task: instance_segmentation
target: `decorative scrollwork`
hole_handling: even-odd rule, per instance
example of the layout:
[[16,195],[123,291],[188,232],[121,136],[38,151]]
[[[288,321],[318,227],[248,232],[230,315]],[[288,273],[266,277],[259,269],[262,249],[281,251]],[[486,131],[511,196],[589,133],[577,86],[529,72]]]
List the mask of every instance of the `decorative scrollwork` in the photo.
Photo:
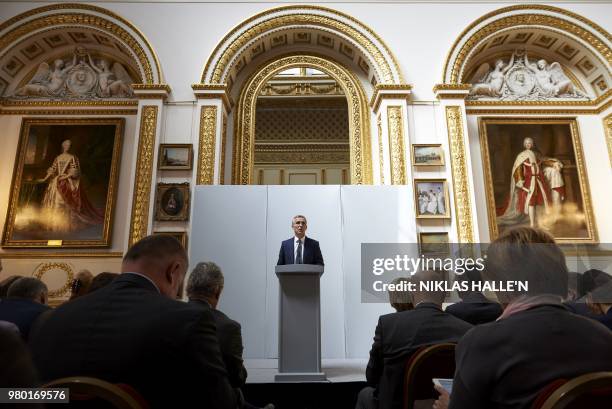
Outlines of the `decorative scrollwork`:
[[405,159],[404,136],[403,127],[402,108],[399,106],[389,106],[387,109],[389,141],[389,147],[391,159],[391,183],[397,185],[406,184]]
[[129,240],[130,246],[146,236],[148,231],[149,207],[152,179],[157,121],[158,113],[158,106],[152,105],[142,108],[135,179]]
[[44,275],[50,271],[55,270],[60,270],[66,273],[67,277],[65,282],[62,287],[56,290],[48,291],[48,298],[55,298],[60,297],[64,295],[70,290],[72,283],[74,275],[73,270],[69,264],[62,262],[53,262],[51,263],[44,263],[40,265],[33,275],[37,279],[41,280]]
[[470,194],[469,187],[469,178],[467,166],[467,160],[465,155],[466,149],[464,141],[463,122],[462,118],[461,107],[457,106],[446,106],[446,115],[453,182],[454,198],[458,239],[458,243],[471,243],[474,241]]
[[213,184],[214,178],[215,147],[216,143],[217,110],[217,106],[202,106],[200,116],[199,151],[197,178],[197,184],[202,185],[208,185]]

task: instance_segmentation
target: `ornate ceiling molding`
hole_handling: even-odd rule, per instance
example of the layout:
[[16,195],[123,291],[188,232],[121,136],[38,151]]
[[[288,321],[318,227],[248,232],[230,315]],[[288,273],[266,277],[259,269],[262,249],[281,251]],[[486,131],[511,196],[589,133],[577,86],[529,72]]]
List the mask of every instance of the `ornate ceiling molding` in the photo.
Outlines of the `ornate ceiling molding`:
[[443,74],[443,82],[448,84],[465,82],[466,67],[473,55],[480,50],[484,42],[490,40],[496,33],[500,33],[510,30],[515,30],[520,27],[527,28],[540,29],[553,33],[560,34],[576,42],[596,56],[600,63],[607,65],[608,69],[612,64],[612,37],[609,32],[593,22],[579,15],[566,10],[555,7],[542,5],[517,5],[499,9],[485,15],[478,19],[467,27],[459,36],[452,46],[445,63]]
[[[237,58],[243,53],[246,47],[254,46],[253,52],[257,54],[267,52],[263,46],[259,50],[257,45],[253,44],[253,40],[280,29],[288,29],[302,27],[308,27],[328,32],[345,39],[350,39],[352,44],[358,46],[360,51],[364,54],[372,65],[379,83],[403,83],[403,78],[398,63],[390,50],[384,42],[373,30],[349,15],[327,8],[316,6],[300,5],[302,6],[284,6],[271,9],[253,16],[232,29],[215,48],[205,65],[201,78],[202,83],[216,84],[228,81],[228,72],[234,65],[247,64],[242,60]],[[336,47],[332,37],[320,43],[318,38],[316,43],[331,48]],[[344,51],[339,44],[338,51],[351,57],[354,52],[349,46]],[[287,40],[279,37],[279,45]],[[364,61],[365,67],[369,64]]]
[[163,83],[163,78],[158,58],[150,43],[146,38],[132,23],[112,12],[100,7],[84,4],[62,3],[45,6],[33,9],[12,18],[0,25],[0,55],[3,55],[16,44],[38,33],[54,28],[68,27],[75,28],[82,28],[103,33],[120,42],[132,55],[139,68],[144,83],[150,84]]

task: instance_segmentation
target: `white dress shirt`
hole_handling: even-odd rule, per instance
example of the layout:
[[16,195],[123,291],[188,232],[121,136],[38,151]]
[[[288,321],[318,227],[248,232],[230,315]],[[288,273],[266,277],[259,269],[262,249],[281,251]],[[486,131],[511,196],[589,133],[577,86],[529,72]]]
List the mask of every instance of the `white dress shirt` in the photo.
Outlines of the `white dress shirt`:
[[[294,264],[296,261],[297,253],[298,243],[300,240],[300,239],[294,236]],[[305,240],[306,236],[305,236],[301,239],[302,243],[302,263],[303,263],[305,252]]]

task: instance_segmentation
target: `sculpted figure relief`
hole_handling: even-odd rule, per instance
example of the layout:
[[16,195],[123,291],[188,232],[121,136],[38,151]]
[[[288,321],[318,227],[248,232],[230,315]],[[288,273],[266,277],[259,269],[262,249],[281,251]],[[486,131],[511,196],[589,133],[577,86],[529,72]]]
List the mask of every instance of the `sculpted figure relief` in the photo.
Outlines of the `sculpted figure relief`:
[[26,84],[18,89],[10,96],[21,99],[26,98],[82,99],[125,98],[133,97],[133,93],[130,85],[134,82],[123,65],[118,62],[111,63],[103,59],[96,63],[84,47],[76,47],[71,62],[67,64],[63,59],[55,59],[52,69],[46,62],[41,63],[31,80]]
[[488,63],[482,64],[473,76],[471,81],[473,85],[470,91],[469,99],[493,98],[503,100],[543,100],[557,98],[588,98],[585,94],[577,88],[567,76],[558,62],[548,64],[546,60],[541,59],[534,63],[529,61],[527,53],[516,51],[512,56],[507,65],[501,59],[496,61],[495,66],[491,69]]

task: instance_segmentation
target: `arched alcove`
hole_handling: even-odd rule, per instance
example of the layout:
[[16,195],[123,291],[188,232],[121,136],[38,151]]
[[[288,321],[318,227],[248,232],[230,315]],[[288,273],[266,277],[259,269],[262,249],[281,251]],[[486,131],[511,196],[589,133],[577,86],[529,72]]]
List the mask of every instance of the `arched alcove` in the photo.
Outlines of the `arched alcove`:
[[448,84],[472,83],[478,80],[479,68],[486,64],[493,67],[499,58],[507,64],[513,53],[518,51],[518,55],[528,54],[530,61],[545,60],[547,64],[558,63],[566,76],[584,94],[582,100],[594,100],[605,95],[611,86],[612,50],[612,38],[607,31],[585,18],[569,11],[550,6],[536,5],[519,5],[500,9],[483,16],[466,28],[460,35],[453,45],[444,66],[443,81]]
[[95,62],[104,60],[111,65],[116,63],[122,66],[129,79],[135,83],[150,84],[163,83],[163,78],[157,57],[150,44],[141,32],[128,21],[108,10],[99,7],[82,4],[63,3],[40,7],[18,15],[2,24],[0,28],[0,96],[9,97],[15,96],[16,90],[28,83],[36,76],[39,69],[46,64],[52,71],[56,60],[70,61],[74,55],[88,63],[86,54],[90,54]]

